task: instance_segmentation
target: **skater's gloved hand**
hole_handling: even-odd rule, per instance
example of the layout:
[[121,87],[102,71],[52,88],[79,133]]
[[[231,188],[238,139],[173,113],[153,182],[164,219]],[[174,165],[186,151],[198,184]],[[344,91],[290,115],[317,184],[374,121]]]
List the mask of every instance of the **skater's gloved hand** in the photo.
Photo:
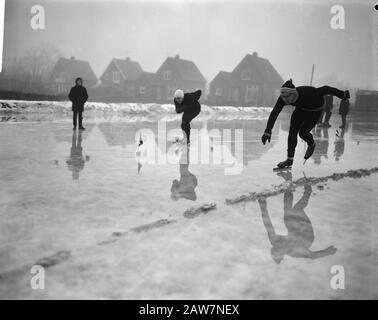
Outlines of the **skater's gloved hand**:
[[264,132],[263,136],[261,138],[262,143],[265,145],[266,143],[267,140],[270,144],[271,138],[271,133],[269,132]]

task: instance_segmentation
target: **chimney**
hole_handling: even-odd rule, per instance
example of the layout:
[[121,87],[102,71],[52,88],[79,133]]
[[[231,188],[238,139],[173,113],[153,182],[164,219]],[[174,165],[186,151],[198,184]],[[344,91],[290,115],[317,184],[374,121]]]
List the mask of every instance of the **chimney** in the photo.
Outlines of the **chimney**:
[[127,56],[125,60],[129,62],[130,60],[129,56],[128,58]]
[[257,52],[253,52],[252,56],[253,55],[255,57],[259,56],[258,55],[258,53]]
[[177,54],[175,57],[175,59],[180,59],[180,56]]
[[71,55],[70,60],[75,60],[75,58],[76,57],[72,56]]

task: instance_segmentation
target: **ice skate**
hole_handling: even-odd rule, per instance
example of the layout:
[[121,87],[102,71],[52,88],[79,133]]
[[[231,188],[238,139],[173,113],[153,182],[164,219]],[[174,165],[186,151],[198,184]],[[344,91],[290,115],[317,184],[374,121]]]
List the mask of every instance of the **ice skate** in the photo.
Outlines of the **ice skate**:
[[277,164],[277,167],[273,168],[273,171],[286,170],[287,170],[291,169],[293,164],[293,160],[291,159],[286,159],[286,160],[281,162]]

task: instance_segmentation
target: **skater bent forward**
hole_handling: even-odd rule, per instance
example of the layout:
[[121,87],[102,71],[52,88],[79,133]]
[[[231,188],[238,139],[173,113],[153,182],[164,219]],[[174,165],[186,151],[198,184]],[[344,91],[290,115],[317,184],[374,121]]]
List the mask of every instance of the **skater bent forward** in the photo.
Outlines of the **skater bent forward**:
[[324,95],[331,95],[343,100],[349,99],[349,92],[340,90],[329,86],[324,86],[317,88],[310,86],[303,86],[295,87],[291,79],[284,83],[281,89],[281,93],[269,117],[265,131],[261,139],[264,144],[271,139],[271,132],[275,122],[279,114],[285,105],[293,105],[295,109],[291,116],[288,140],[287,159],[278,164],[278,168],[290,167],[293,163],[298,134],[308,145],[304,158],[306,160],[311,157],[315,149],[315,142],[311,133],[321,115],[324,105]]
[[185,93],[179,89],[175,91],[174,98],[175,109],[177,113],[183,113],[181,127],[184,133],[184,138],[186,138],[187,144],[190,144],[190,128],[191,130],[190,122],[199,114],[201,110],[201,106],[198,101],[201,95],[201,89],[191,93]]

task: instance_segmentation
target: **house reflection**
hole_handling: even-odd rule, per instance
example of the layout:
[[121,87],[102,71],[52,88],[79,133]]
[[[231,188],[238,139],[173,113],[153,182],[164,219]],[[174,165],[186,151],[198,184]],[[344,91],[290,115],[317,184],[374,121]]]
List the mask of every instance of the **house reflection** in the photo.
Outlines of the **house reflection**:
[[[193,122],[192,127],[192,131],[197,130],[202,135],[197,142],[192,141],[192,150],[196,146],[200,147],[197,151],[201,150],[204,137],[209,139],[209,156],[212,160],[221,158],[229,164],[233,162],[243,163],[244,168],[251,161],[257,160],[263,156],[268,150],[274,146],[274,142],[264,146],[261,142],[260,137],[266,126],[266,121],[254,119],[253,120],[233,121],[211,120],[206,122],[205,127],[203,122],[197,121]],[[155,149],[162,153],[167,153],[170,145],[166,145],[166,150],[160,149],[157,130],[158,126],[157,122],[134,122],[126,123],[106,122],[98,125],[99,128],[109,146],[120,146],[124,148],[130,147],[130,151],[137,146],[135,141],[139,139],[139,135],[136,140],[136,133],[142,129],[152,132],[154,136],[153,143]],[[166,136],[171,130],[180,128],[180,121],[171,121],[165,123],[166,129]],[[236,141],[235,132],[236,129],[243,130],[242,141]],[[229,130],[231,133],[229,139],[225,139],[224,130]],[[220,139],[211,137],[215,130],[218,130]],[[273,140],[277,138],[278,127],[273,132]],[[240,142],[242,145],[242,150],[243,154],[236,154],[240,149]],[[165,141],[169,138],[161,138]]]

